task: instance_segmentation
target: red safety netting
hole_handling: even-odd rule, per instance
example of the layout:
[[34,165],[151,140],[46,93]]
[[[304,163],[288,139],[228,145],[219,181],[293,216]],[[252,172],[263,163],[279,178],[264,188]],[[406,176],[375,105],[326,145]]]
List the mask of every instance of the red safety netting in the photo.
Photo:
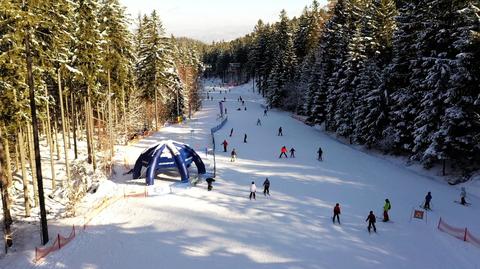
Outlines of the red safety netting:
[[45,257],[50,253],[59,249],[69,243],[75,236],[75,226],[72,226],[72,230],[69,236],[68,237],[64,237],[58,233],[52,245],[47,247],[36,247],[35,250],[35,262],[37,262],[41,259]]
[[449,225],[440,218],[438,226],[438,229],[461,240],[465,240],[466,228],[460,228],[454,227]]
[[469,242],[478,247],[480,247],[480,238],[478,238],[474,236],[467,230],[466,235],[466,241]]

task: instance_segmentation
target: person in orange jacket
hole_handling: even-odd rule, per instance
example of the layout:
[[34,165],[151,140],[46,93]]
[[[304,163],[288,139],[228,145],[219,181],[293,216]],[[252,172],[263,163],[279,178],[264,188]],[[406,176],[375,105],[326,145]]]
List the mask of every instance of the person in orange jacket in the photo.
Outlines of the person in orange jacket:
[[287,150],[286,146],[283,146],[281,149],[281,153],[279,157],[280,158],[281,158],[283,154],[286,158],[288,158],[287,153],[288,150]]

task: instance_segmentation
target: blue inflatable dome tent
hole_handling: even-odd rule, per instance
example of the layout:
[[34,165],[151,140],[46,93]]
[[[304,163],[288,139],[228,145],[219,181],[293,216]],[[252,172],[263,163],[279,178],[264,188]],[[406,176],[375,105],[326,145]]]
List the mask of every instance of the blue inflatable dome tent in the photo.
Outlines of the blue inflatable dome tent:
[[142,171],[142,167],[146,167],[146,185],[153,185],[155,176],[162,170],[170,168],[177,168],[180,174],[182,182],[188,182],[189,176],[188,168],[193,161],[197,168],[199,174],[205,174],[206,172],[205,166],[199,155],[191,148],[187,145],[176,141],[168,140],[169,141],[164,141],[144,151],[138,158],[133,169],[133,179],[137,179],[141,177]]

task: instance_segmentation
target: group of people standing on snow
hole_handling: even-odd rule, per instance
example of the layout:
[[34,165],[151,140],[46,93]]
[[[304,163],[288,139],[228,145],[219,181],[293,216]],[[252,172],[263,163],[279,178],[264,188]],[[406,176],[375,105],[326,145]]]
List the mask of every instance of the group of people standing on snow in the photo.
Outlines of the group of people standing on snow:
[[[250,187],[250,192],[249,199],[252,200],[252,197],[255,201],[256,199],[256,192],[257,188],[254,181],[252,181]],[[269,192],[270,186],[270,182],[268,178],[268,176],[263,183],[264,191],[263,189],[264,196],[270,196],[270,190]]]

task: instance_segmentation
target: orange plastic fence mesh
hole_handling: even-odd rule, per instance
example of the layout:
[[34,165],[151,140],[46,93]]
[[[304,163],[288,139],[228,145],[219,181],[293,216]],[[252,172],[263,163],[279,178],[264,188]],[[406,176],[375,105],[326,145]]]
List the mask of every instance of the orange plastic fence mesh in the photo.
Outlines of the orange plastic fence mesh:
[[478,247],[480,247],[480,238],[478,238],[474,236],[467,230],[466,237],[466,241],[467,241]]
[[440,219],[438,227],[438,229],[461,240],[464,240],[465,236],[465,228],[459,228],[449,225],[444,221],[441,219]]

